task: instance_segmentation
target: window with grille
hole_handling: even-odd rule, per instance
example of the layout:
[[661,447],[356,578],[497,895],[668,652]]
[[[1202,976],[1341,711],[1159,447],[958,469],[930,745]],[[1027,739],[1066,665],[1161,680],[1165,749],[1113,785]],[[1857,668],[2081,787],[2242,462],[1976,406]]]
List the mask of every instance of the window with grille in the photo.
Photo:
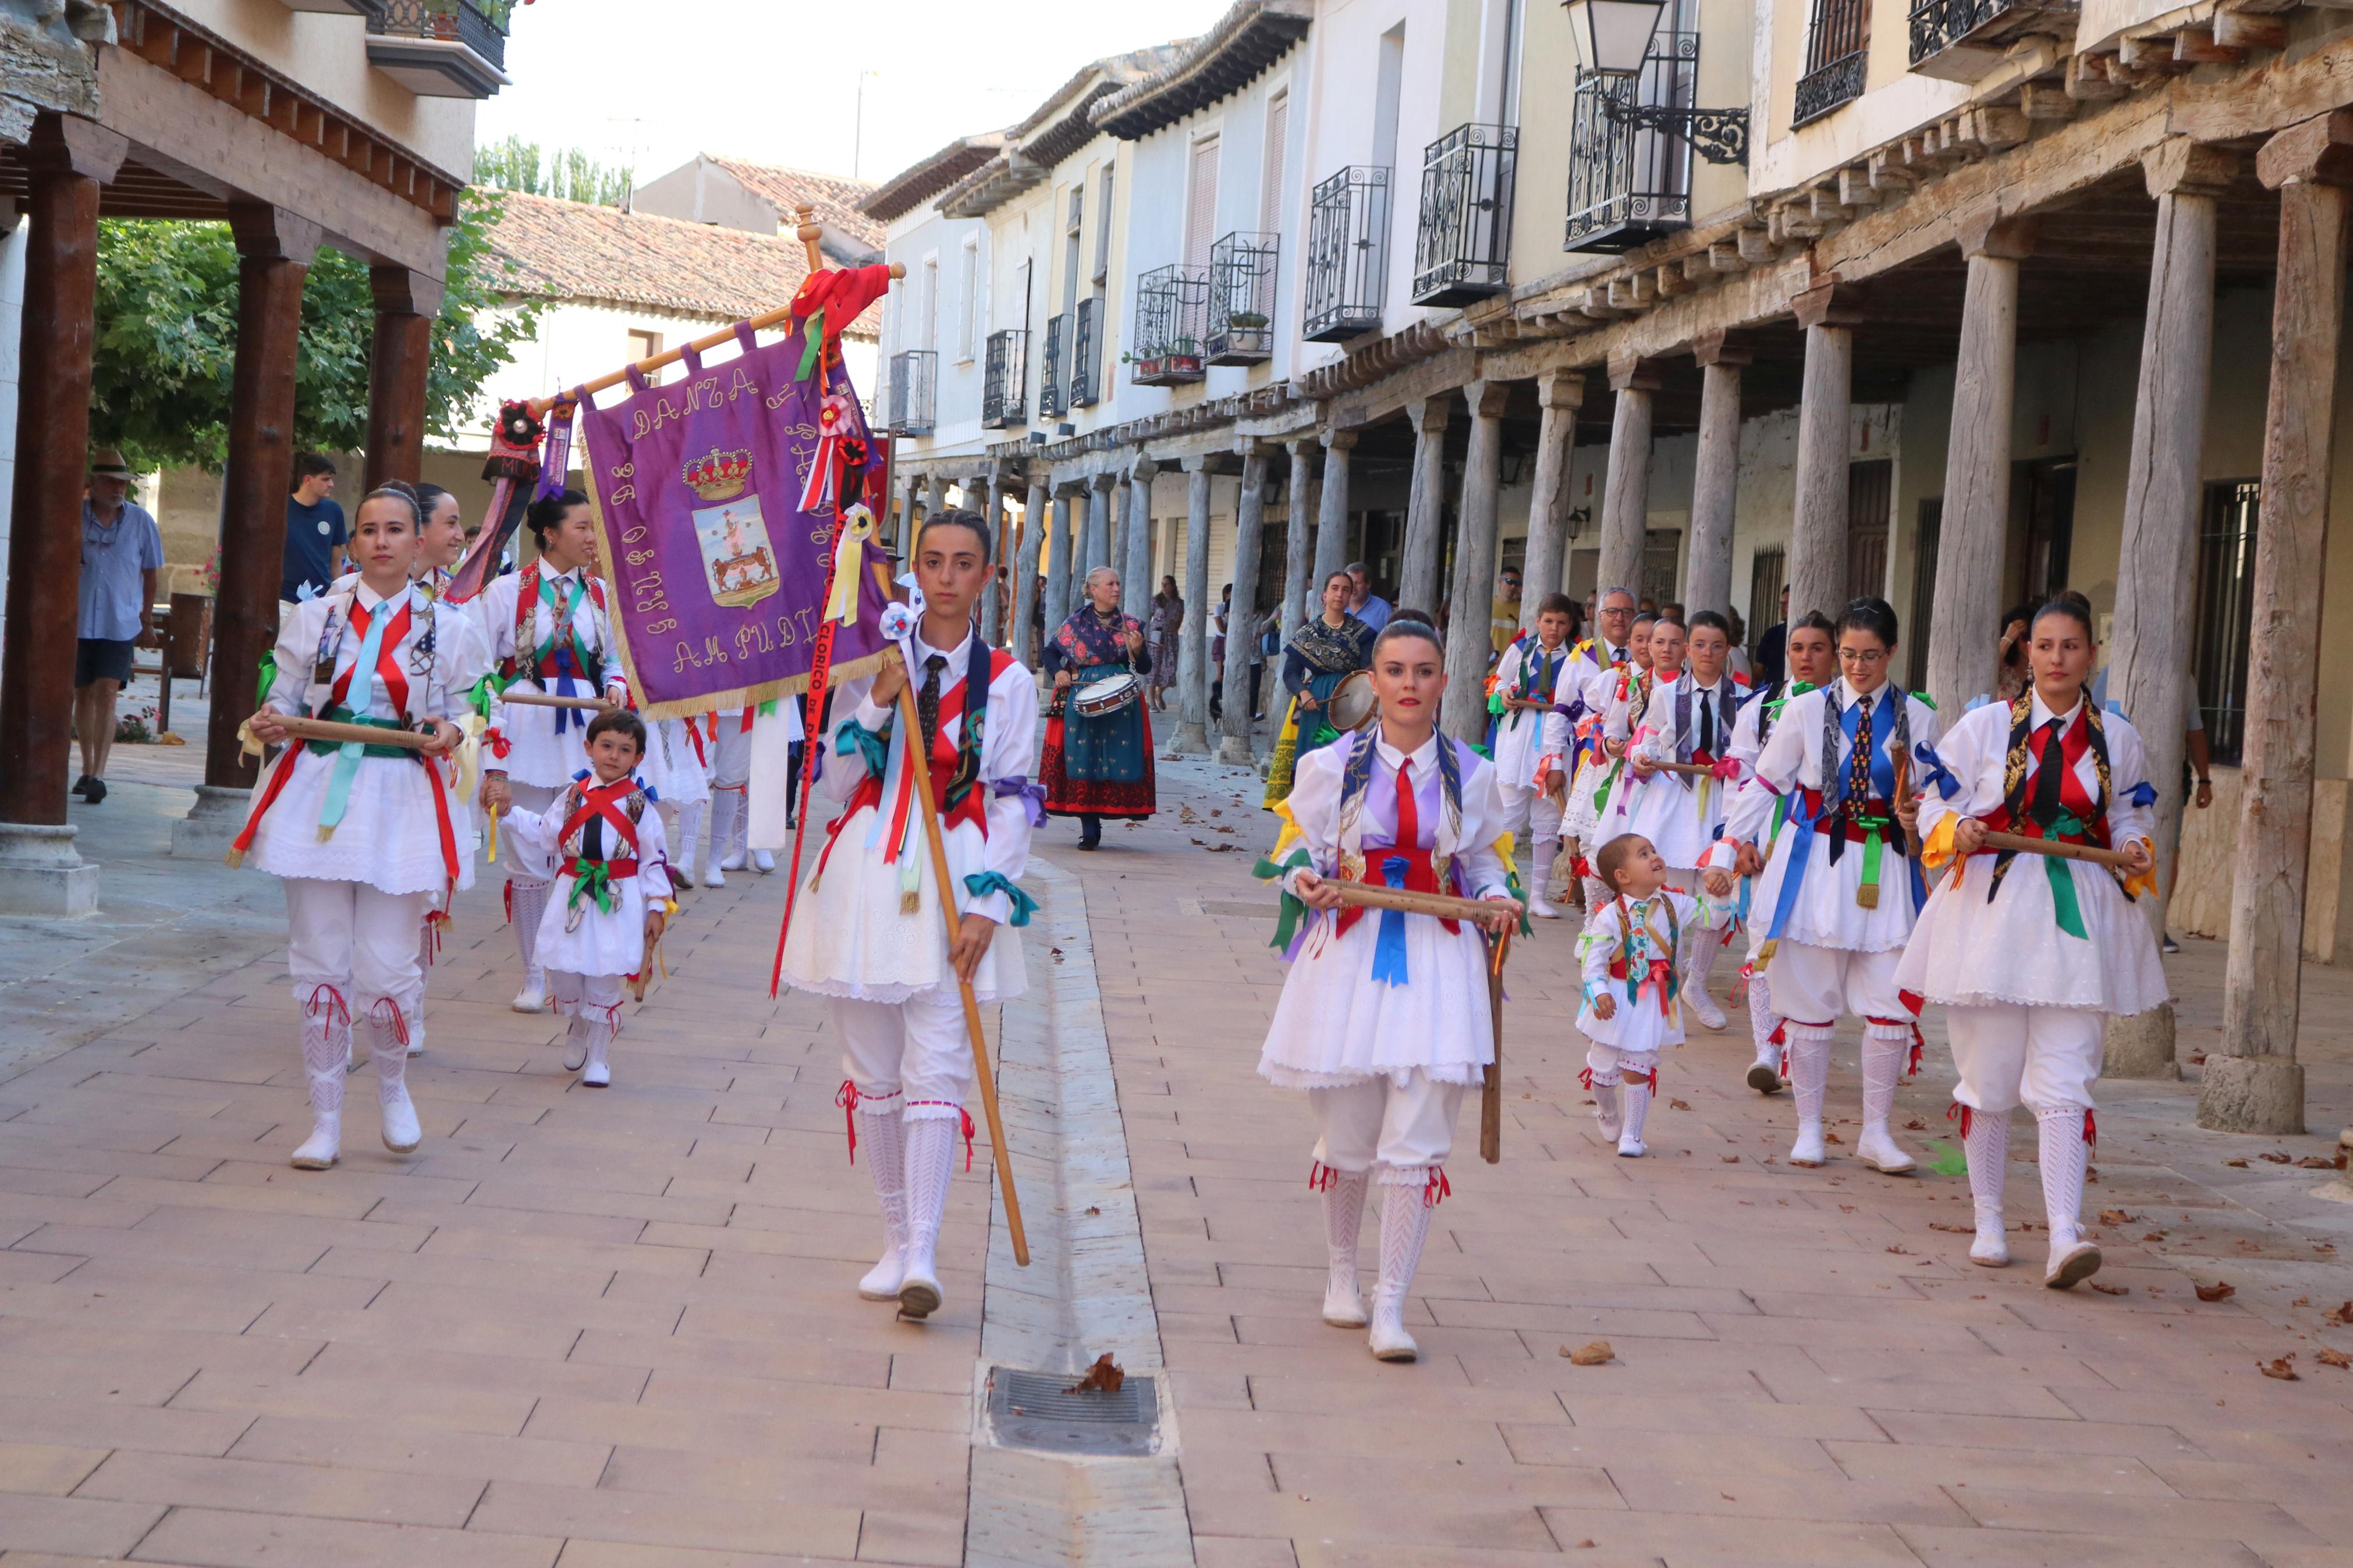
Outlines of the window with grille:
[[1806,58],[1806,70],[1797,82],[1792,123],[1799,126],[1825,115],[1861,95],[1864,83],[1870,32],[1870,0],[1813,0]]
[[2197,699],[2214,762],[2232,765],[2241,763],[2244,744],[2245,704],[2261,489],[2258,479],[2208,483],[2198,545],[2192,664]]
[[1782,546],[1756,551],[1752,556],[1752,579],[1746,624],[1752,651],[1764,630],[1782,622],[1778,595],[1786,583],[1786,550]]

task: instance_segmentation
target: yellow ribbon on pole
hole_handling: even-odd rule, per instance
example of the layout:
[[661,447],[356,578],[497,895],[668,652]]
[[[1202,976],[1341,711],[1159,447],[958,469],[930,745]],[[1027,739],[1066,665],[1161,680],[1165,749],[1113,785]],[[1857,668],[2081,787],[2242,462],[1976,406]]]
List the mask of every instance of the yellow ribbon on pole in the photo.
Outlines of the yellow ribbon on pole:
[[863,566],[863,546],[875,531],[874,519],[863,502],[852,507],[846,518],[836,546],[831,591],[826,602],[822,621],[848,626],[855,622]]

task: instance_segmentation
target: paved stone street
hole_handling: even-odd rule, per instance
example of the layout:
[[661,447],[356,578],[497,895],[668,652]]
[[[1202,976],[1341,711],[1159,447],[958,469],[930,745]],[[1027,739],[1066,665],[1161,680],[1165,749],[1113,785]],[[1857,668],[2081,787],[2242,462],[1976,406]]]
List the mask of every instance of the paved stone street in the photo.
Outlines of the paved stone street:
[[[1423,1362],[1390,1367],[1317,1318],[1323,1268],[1305,1099],[1264,1087],[1252,1068],[1280,983],[1270,900],[1247,873],[1269,827],[1240,771],[1164,763],[1163,816],[1077,855],[1067,822],[1041,832],[1029,999],[1006,1010],[1007,1100],[1035,1261],[1012,1268],[986,1144],[954,1186],[943,1249],[948,1307],[921,1328],[853,1297],[879,1233],[865,1173],[844,1161],[838,1062],[818,1004],[765,994],[784,876],[692,894],[667,947],[670,973],[628,1015],[609,1092],[572,1088],[549,1019],[510,1013],[515,965],[493,881],[467,899],[431,984],[429,1051],[411,1069],[428,1142],[406,1161],[376,1143],[362,1075],[340,1169],[304,1175],[284,1164],[308,1121],[269,882],[159,859],[153,826],[177,759],[138,753],[157,779],[75,813],[114,900],[173,907],[171,921],[109,908],[111,940],[6,973],[12,1029],[40,991],[77,991],[83,1038],[0,1085],[0,1568],[91,1563],[764,1568],[789,1562],[1186,1562],[1214,1568],[1533,1563],[2341,1564],[2353,1560],[2353,1374],[2320,1354],[2351,1350],[2353,1207],[2314,1195],[2353,1100],[2353,976],[2315,968],[2305,984],[2312,1136],[2270,1142],[2196,1131],[2193,1083],[2105,1085],[2094,1212],[2113,1293],[2042,1289],[2039,1226],[2006,1271],[1971,1268],[1964,1179],[1782,1164],[1792,1108],[1742,1087],[1746,1038],[1703,1035],[1669,1060],[1647,1161],[1622,1162],[1597,1139],[1578,1086],[1569,923],[1546,926],[1513,953],[1504,1164],[1478,1163],[1472,1106],[1410,1311]],[[1074,1364],[1100,1351],[1169,1380],[1163,1392],[1181,1510],[1108,1459],[1040,1479],[974,1447],[982,1364]],[[1953,1151],[1935,1028],[1925,1073],[1904,1089],[1898,1124],[1929,1161]],[[2177,961],[2186,1058],[2214,1035],[2221,950],[2197,942]],[[2010,1178],[2012,1223],[2040,1217],[2029,1132]],[[1063,1506],[1091,1521],[1050,1552],[1036,1515]],[[1833,1069],[1832,1114],[1858,1104],[1851,1039]],[[1082,1085],[1106,1042],[1118,1120]],[[136,987],[104,974],[164,945]],[[1564,1353],[1599,1338],[1614,1359],[1577,1366]],[[0,951],[56,938],[11,925]]]

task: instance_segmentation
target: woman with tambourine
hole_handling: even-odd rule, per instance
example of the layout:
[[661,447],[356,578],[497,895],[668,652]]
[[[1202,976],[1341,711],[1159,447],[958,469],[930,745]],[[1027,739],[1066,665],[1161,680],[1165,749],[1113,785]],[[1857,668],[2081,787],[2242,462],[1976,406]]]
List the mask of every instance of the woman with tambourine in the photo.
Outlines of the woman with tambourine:
[[1103,816],[1145,819],[1156,809],[1152,732],[1140,679],[1154,668],[1141,622],[1118,611],[1121,580],[1113,569],[1100,566],[1085,578],[1086,600],[1066,620],[1044,649],[1043,665],[1055,685],[1040,771],[1049,814],[1078,816],[1082,826],[1081,849],[1099,847]]
[[1305,623],[1285,649],[1280,678],[1291,700],[1271,761],[1263,804],[1269,810],[1290,795],[1298,756],[1336,740],[1341,732],[1332,717],[1332,700],[1344,679],[1368,667],[1376,630],[1347,611],[1352,584],[1347,573],[1335,571],[1323,584],[1320,614]]

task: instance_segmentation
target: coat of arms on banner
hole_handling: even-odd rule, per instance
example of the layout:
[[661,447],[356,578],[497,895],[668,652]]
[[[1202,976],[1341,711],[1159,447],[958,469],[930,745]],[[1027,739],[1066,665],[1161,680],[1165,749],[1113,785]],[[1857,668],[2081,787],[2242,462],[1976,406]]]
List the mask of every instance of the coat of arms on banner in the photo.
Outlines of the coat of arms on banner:
[[723,452],[715,448],[685,465],[681,478],[704,500],[718,503],[693,510],[691,514],[706,572],[705,586],[717,605],[747,609],[779,591],[782,584],[757,494],[744,494],[754,463],[748,449]]

